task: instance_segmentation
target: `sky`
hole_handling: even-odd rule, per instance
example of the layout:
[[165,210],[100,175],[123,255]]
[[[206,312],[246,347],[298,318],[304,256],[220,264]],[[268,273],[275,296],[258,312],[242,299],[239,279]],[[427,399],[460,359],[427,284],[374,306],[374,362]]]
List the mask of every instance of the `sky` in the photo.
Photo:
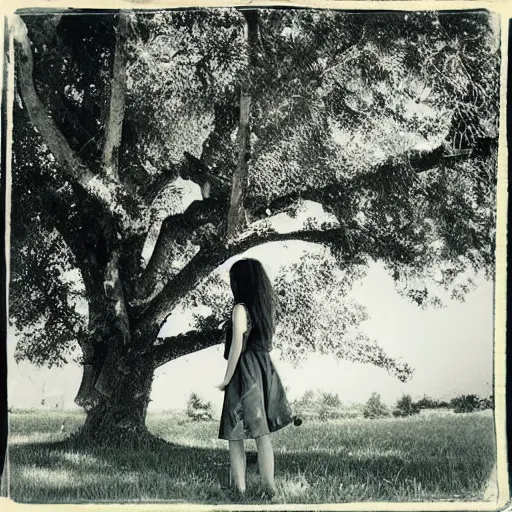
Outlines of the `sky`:
[[[291,399],[298,398],[308,390],[322,390],[337,393],[344,403],[363,403],[374,392],[379,392],[384,402],[392,405],[402,394],[409,394],[416,399],[425,395],[439,399],[449,399],[460,394],[475,393],[485,397],[492,393],[493,369],[493,284],[480,276],[475,276],[476,289],[468,294],[464,302],[448,301],[443,309],[422,309],[397,294],[391,278],[381,264],[373,263],[364,278],[354,284],[351,296],[366,307],[370,318],[360,326],[368,336],[378,341],[388,355],[408,363],[415,370],[412,379],[405,384],[382,369],[366,364],[339,361],[332,357],[313,354],[296,369],[276,350],[272,352],[272,358]],[[218,410],[222,403],[222,393],[214,387],[223,380],[226,365],[221,346],[216,346],[168,363],[156,370],[149,411],[183,408],[192,391],[198,393]],[[10,406],[16,408],[53,407],[58,403],[60,408],[77,408],[73,401],[81,382],[81,367],[71,363],[60,369],[39,368],[25,362],[16,365],[13,357],[16,340],[11,329],[8,338],[8,396]],[[244,255],[258,258],[264,265],[272,281],[282,265],[298,259],[304,250],[322,250],[317,246],[301,242],[275,242],[248,250]],[[298,230],[309,216],[329,220],[319,205],[310,202],[296,218],[279,215],[272,226],[280,232]],[[160,336],[168,336],[189,330],[190,313],[176,310],[161,329]],[[229,267],[237,256],[225,262],[221,267],[227,283]],[[188,201],[198,197],[198,191],[191,189],[188,194]],[[146,257],[150,255],[152,248],[150,243],[144,250]],[[190,188],[190,183],[183,183],[184,188]]]

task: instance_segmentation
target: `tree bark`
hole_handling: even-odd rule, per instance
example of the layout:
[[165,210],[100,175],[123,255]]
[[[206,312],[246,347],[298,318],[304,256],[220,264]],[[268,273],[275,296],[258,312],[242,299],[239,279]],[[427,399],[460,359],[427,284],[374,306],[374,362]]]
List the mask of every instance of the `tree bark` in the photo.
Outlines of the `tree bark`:
[[140,278],[136,292],[136,298],[141,300],[150,296],[158,283],[167,284],[165,278],[165,270],[182,245],[189,243],[200,246],[205,246],[209,244],[208,235],[214,235],[213,231],[220,231],[219,227],[223,225],[225,214],[222,201],[210,198],[192,202],[185,212],[168,217],[162,223],[159,235],[148,263]]
[[160,339],[160,343],[153,347],[151,356],[154,362],[155,369],[156,368],[170,361],[189,354],[217,345],[223,341],[224,331],[219,326],[219,320],[212,316],[204,320],[201,330],[194,330],[168,338]]
[[250,127],[251,91],[251,77],[255,63],[255,46],[257,42],[258,34],[258,11],[254,10],[242,11],[246,19],[246,35],[248,43],[249,63],[248,61],[249,73],[248,82],[244,84],[240,98],[240,112],[238,138],[238,163],[233,179],[228,217],[227,236],[228,240],[232,239],[244,227],[245,219],[244,200],[247,186],[248,164],[250,156]]
[[250,135],[249,128],[249,117],[251,100],[251,96],[247,92],[243,92],[240,101],[240,123],[238,137],[238,162],[237,169],[233,177],[230,205],[228,216],[227,238],[231,239],[243,228],[245,211],[244,210],[244,201],[248,170],[249,148],[249,139]]
[[116,41],[114,53],[112,74],[111,89],[106,127],[107,136],[105,142],[103,150],[103,160],[104,170],[107,175],[112,174],[117,180],[119,177],[118,161],[119,149],[121,144],[122,130],[124,118],[126,83],[126,63],[125,42],[128,24],[127,15],[120,12],[116,33]]
[[135,336],[139,340],[144,340],[139,342],[137,350],[144,352],[154,341],[162,324],[180,299],[189,291],[193,289],[196,285],[219,265],[224,260],[227,253],[225,247],[213,247],[209,250],[200,250],[170,283],[168,283],[152,301],[148,305],[140,315],[140,319],[133,327]]
[[89,411],[98,405],[102,399],[101,394],[96,390],[95,386],[103,364],[103,359],[102,354],[95,351],[93,345],[80,343],[83,354],[83,367],[82,380],[77,394],[74,401],[78,405],[84,408],[84,410]]
[[[103,273],[103,299],[107,316],[108,330],[111,334],[106,340],[107,344],[107,354],[95,384],[95,390],[104,396],[111,397],[115,392],[116,387],[122,379],[125,362],[123,358],[125,350],[129,345],[131,341],[130,321],[126,305],[124,288],[120,273],[120,243],[121,237],[115,225],[107,218],[102,224],[107,260]],[[125,42],[127,29],[127,18],[125,14],[119,14],[114,53],[111,86],[102,161],[104,173],[119,182],[119,148],[121,141],[123,122],[124,118],[126,70]]]
[[145,423],[150,396],[154,370],[154,366],[148,359],[140,358],[135,366],[131,367],[128,372],[115,382],[110,396],[101,398],[98,403],[86,411],[87,416],[79,435],[84,440],[98,444],[131,446],[142,441],[147,437],[148,433]]
[[122,442],[133,443],[142,438],[145,432],[145,419],[154,368],[153,360],[140,358],[127,361],[132,333],[128,315],[124,305],[117,300],[121,283],[117,270],[114,251],[104,267],[97,267],[84,275],[84,279],[89,306],[89,338],[80,343],[83,354],[83,371],[82,380],[75,402],[84,408],[87,414],[87,419],[79,435],[96,444]]

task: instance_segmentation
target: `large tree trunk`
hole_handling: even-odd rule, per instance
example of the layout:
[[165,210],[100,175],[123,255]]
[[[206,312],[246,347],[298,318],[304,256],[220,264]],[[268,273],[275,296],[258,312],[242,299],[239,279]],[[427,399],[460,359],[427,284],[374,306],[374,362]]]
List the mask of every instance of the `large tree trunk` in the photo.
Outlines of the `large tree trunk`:
[[[143,442],[148,438],[148,432],[145,424],[147,409],[149,403],[154,370],[153,364],[149,361],[144,359],[139,359],[136,365],[128,369],[128,373],[114,372],[117,377],[111,384],[110,396],[100,395],[96,403],[86,409],[86,420],[79,434],[82,439],[95,444],[122,445],[133,446]],[[91,378],[100,371],[98,361],[97,368],[91,370]],[[84,380],[86,376],[87,366],[84,372]]]
[[117,250],[109,252],[106,246],[102,250],[96,249],[89,266],[83,274],[89,306],[89,337],[81,342],[84,368],[82,382],[75,400],[86,411],[87,419],[79,434],[84,440],[98,444],[125,444],[132,445],[142,442],[146,437],[145,418],[150,395],[154,369],[154,363],[150,357],[129,357],[133,339],[132,327],[125,302],[122,282],[118,270]]

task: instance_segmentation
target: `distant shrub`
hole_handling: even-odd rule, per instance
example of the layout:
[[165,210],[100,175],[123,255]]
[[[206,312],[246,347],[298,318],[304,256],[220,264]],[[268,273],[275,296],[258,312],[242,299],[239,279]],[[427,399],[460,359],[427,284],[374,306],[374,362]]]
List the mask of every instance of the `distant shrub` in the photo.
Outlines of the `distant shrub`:
[[413,402],[410,395],[405,395],[398,399],[398,400],[394,410],[393,411],[393,415],[396,417],[406,417],[414,415],[420,413],[420,408],[417,404]]
[[480,410],[483,410],[494,409],[494,396],[492,395],[487,398],[481,398],[480,401]]
[[455,413],[470,413],[475,412],[481,409],[481,400],[477,395],[471,394],[469,395],[462,395],[452,399],[451,404],[452,408]]
[[300,398],[295,400],[293,404],[295,408],[306,408],[310,407],[314,405],[316,401],[316,396],[313,390],[307,390]]
[[358,409],[354,408],[346,408],[341,411],[341,418],[346,419],[354,419],[361,418],[363,415],[362,408]]
[[[425,396],[416,402],[416,406],[420,409],[435,409],[440,407],[440,402],[437,401],[426,396]],[[447,402],[446,405],[448,406]]]
[[187,402],[187,406],[186,413],[188,417],[196,421],[203,420],[211,420],[213,417],[213,408],[211,402],[207,402],[201,398],[198,394],[193,392],[190,396]]
[[385,404],[381,400],[381,396],[377,393],[372,393],[372,394],[366,403],[363,409],[363,417],[369,419],[373,419],[385,417],[389,416],[389,411]]
[[336,419],[340,419],[344,417],[343,412],[340,407],[332,407],[325,404],[321,404],[318,412],[318,416],[321,421],[324,421]]
[[351,412],[347,417],[347,412],[342,403],[337,393],[333,393],[325,391],[316,391],[308,390],[299,398],[293,401],[292,406],[295,412],[305,419],[317,419],[324,421],[355,416]]
[[322,392],[321,395],[321,403],[326,406],[329,407],[336,408],[340,408],[342,405],[341,401],[338,395],[338,394],[327,392]]

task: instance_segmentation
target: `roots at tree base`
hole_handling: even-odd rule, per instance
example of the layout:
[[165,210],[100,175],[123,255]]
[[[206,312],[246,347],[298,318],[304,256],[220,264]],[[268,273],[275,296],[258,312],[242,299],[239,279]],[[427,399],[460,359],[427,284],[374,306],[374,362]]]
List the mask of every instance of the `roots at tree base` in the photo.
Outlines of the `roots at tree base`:
[[160,447],[171,447],[175,445],[166,441],[150,433],[146,427],[138,429],[127,429],[115,428],[109,431],[89,431],[82,427],[70,435],[65,441],[77,447],[106,448],[118,448],[138,450],[141,449],[156,449]]

